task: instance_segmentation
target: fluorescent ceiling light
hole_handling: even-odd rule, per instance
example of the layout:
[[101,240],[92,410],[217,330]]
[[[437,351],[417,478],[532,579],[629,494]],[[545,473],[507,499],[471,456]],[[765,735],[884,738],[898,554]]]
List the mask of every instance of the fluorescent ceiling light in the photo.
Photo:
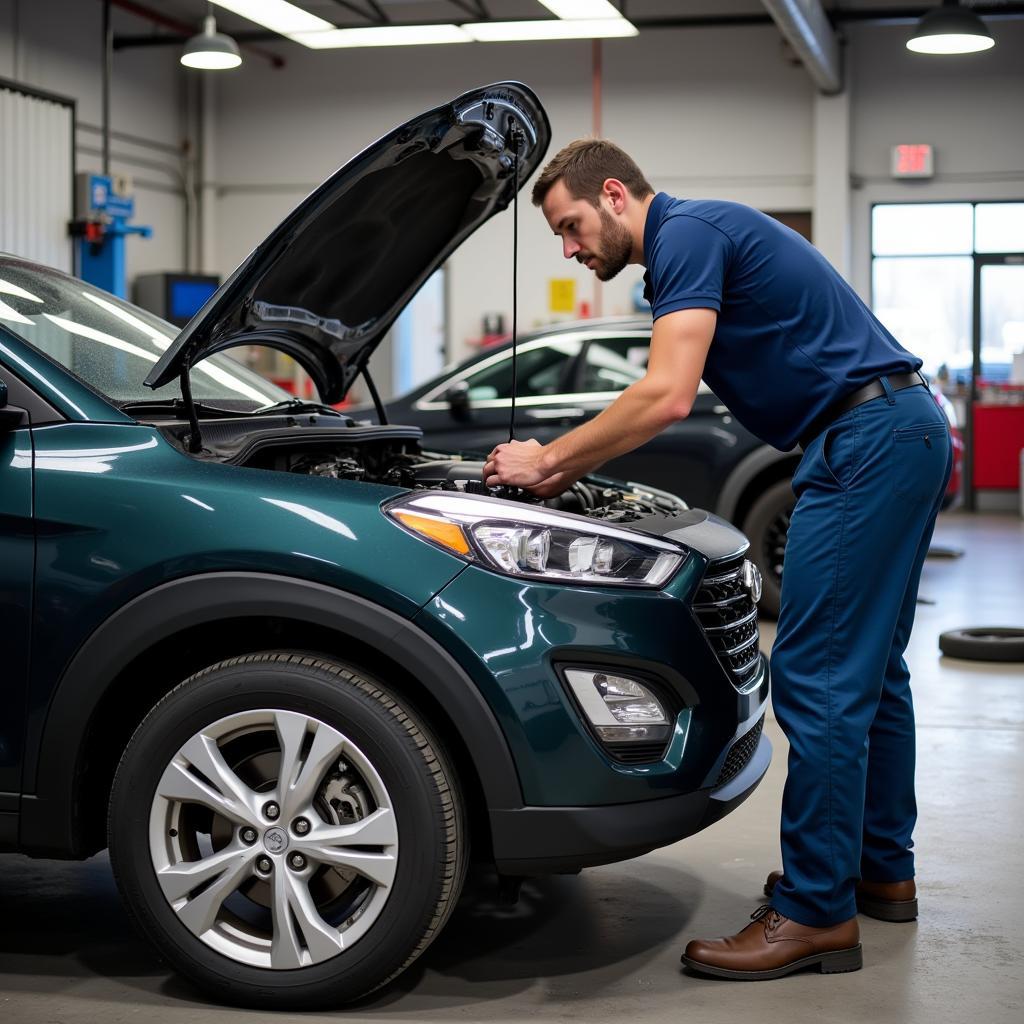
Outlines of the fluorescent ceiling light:
[[332,23],[314,15],[284,0],[212,0],[215,4],[258,24],[284,35],[301,32],[331,30],[335,27]]
[[484,22],[467,24],[461,27],[476,41],[486,42],[602,38],[636,36],[639,32],[628,20],[621,18],[525,21],[511,22]]
[[467,43],[472,41],[471,35],[456,25],[395,25],[387,26],[341,29],[333,28],[329,31],[288,33],[289,38],[308,47],[316,49],[458,43]]
[[944,0],[943,5],[923,16],[918,23],[914,35],[906,44],[907,48],[915,52],[933,54],[950,54],[976,52],[988,49],[995,45],[995,41],[985,24],[974,12],[960,6],[957,0]]
[[587,19],[622,18],[621,12],[608,0],[540,0],[541,4],[547,8],[559,18],[572,20],[579,19]]

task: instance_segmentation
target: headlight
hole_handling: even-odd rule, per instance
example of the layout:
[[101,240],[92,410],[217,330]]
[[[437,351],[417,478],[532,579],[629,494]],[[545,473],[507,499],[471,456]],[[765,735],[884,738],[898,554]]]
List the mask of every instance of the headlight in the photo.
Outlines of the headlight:
[[466,559],[507,575],[555,582],[650,587],[661,587],[684,561],[686,552],[677,545],[589,520],[584,517],[528,505],[477,496],[435,493],[401,498],[385,508],[386,514],[415,534]]

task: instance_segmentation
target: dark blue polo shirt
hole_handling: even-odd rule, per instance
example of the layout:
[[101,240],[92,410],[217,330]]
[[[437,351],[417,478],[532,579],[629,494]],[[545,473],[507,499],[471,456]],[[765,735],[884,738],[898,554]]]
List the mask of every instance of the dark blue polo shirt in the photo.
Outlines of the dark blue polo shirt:
[[759,211],[737,203],[711,200],[680,200],[658,192],[649,208],[644,235],[646,297],[651,304],[654,318],[686,308],[709,308],[718,311],[717,326],[703,375],[705,382],[747,429],[783,451],[792,448],[814,420],[837,401],[882,374],[914,371],[922,361],[901,347],[821,253],[797,233]]

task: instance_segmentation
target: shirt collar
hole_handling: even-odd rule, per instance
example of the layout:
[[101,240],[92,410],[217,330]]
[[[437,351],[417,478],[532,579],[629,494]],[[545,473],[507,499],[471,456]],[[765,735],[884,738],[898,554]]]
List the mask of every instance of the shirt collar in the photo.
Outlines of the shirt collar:
[[655,196],[649,207],[645,223],[643,242],[644,248],[644,264],[649,270],[652,247],[666,207],[672,198],[665,193],[659,192]]

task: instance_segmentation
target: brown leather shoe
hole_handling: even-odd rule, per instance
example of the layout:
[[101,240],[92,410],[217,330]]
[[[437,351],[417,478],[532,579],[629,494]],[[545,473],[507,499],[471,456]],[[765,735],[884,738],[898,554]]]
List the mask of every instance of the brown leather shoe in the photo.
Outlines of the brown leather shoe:
[[735,980],[768,980],[816,965],[822,974],[858,971],[862,966],[862,951],[856,917],[827,928],[814,928],[798,924],[766,905],[759,908],[752,916],[752,922],[736,935],[718,940],[694,940],[688,944],[681,959],[686,966],[700,973]]
[[[916,896],[916,885],[913,879],[896,882],[874,882],[862,880],[857,883],[855,894],[858,911],[866,915],[881,920],[893,922],[907,922],[915,920],[918,915],[918,902]],[[783,872],[776,870],[768,875],[764,888],[765,895],[770,897]]]

